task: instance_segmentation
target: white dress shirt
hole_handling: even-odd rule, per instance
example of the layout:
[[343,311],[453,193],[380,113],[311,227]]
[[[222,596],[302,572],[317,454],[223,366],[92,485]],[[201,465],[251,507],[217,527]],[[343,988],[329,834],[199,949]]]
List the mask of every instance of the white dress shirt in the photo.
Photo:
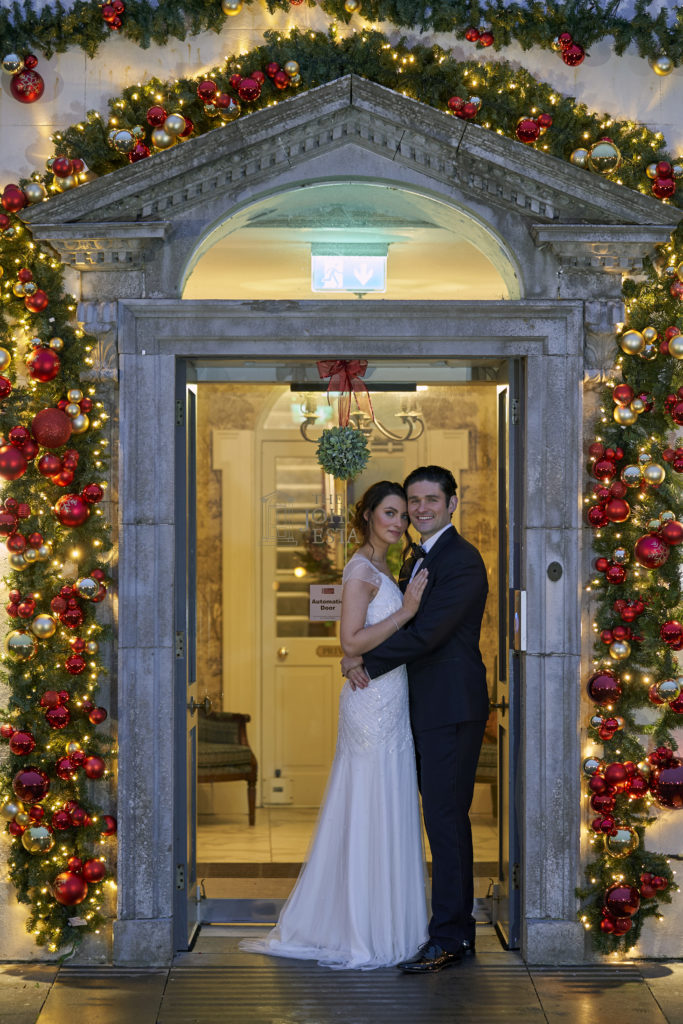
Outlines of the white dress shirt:
[[[452,523],[449,523],[436,533],[431,536],[421,544],[427,554],[441,536],[448,530],[453,528]],[[418,572],[423,561],[421,556],[416,562],[413,568],[410,579],[411,581],[417,572]]]

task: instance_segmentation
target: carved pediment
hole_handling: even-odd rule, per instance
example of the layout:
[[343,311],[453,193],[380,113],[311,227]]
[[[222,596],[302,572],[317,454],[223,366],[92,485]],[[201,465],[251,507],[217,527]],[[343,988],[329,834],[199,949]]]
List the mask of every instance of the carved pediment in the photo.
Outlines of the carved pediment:
[[217,195],[235,196],[247,181],[254,188],[280,171],[301,168],[313,157],[350,145],[374,152],[394,164],[419,170],[421,176],[447,187],[456,203],[513,211],[532,225],[575,224],[580,236],[582,224],[658,226],[649,239],[657,242],[680,221],[680,211],[477,125],[463,121],[352,74],[253,113],[143,161],[122,168],[92,182],[22,211],[36,237],[50,242],[68,262],[84,270],[138,263],[163,242],[164,225],[177,222]]

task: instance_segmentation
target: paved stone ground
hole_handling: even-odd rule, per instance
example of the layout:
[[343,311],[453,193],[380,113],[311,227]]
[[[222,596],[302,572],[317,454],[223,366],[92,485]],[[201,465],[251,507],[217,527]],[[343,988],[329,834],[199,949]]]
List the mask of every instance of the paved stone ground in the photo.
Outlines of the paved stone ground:
[[480,928],[478,956],[434,977],[405,976],[393,969],[364,972],[342,972],[323,969],[306,962],[286,961],[240,953],[234,935],[204,931],[191,952],[179,955],[171,969],[80,968],[33,965],[0,965],[0,1024],[443,1024],[596,1024],[607,1021],[628,1024],[683,1024],[683,962],[643,962],[614,965],[527,968],[518,954],[502,951],[490,928]]

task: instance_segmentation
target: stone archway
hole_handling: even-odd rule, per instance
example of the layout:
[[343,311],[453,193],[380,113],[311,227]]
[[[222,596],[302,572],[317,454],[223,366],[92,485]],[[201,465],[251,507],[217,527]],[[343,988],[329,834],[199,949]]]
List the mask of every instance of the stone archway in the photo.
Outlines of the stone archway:
[[[582,382],[586,371],[600,370],[621,314],[621,274],[638,268],[653,244],[666,240],[679,217],[676,210],[351,75],[280,104],[24,212],[35,238],[50,243],[80,276],[80,319],[99,336],[99,374],[119,379],[120,461],[119,774],[120,811],[119,900],[114,952],[118,963],[168,964],[173,954],[173,723],[174,623],[172,603],[175,534],[181,528],[173,500],[176,360],[217,356],[281,358],[292,351],[304,357],[411,356],[417,342],[427,358],[463,358],[472,353],[526,361],[524,575],[529,615],[521,770],[525,783],[520,812],[523,818],[523,953],[530,962],[575,961],[583,957],[583,930],[574,919],[574,893],[579,867],[578,688],[580,661],[580,491]],[[327,301],[323,309],[319,302],[182,301],[178,298],[187,257],[229,213],[262,194],[336,176],[354,176],[415,189],[472,212],[520,270],[522,300],[509,302],[365,302],[349,324],[348,305]],[[545,569],[552,560],[565,566],[561,581],[551,583]],[[141,422],[154,424],[154,440],[138,429]]]

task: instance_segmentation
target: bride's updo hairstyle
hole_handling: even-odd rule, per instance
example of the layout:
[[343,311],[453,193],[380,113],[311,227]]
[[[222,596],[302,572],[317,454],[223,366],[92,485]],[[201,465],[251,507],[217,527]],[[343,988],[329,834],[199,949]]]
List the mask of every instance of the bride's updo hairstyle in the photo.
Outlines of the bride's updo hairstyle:
[[397,482],[383,480],[372,485],[368,488],[355,505],[350,521],[351,530],[355,532],[359,547],[368,542],[370,537],[370,521],[374,511],[387,496],[395,495],[406,501],[406,495],[403,487]]

